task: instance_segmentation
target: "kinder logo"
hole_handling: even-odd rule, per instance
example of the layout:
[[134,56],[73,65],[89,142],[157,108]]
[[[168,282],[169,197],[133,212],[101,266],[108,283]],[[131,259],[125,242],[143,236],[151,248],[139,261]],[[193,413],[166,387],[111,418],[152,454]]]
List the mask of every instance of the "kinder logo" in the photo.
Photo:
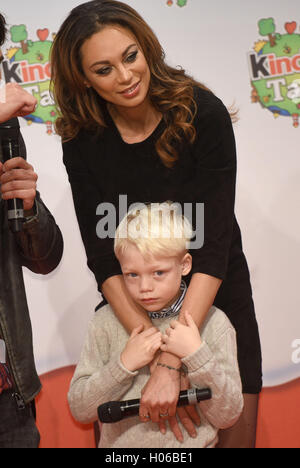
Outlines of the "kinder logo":
[[[187,0],[177,0],[176,2],[177,4],[179,7],[183,7],[186,6],[187,2]],[[167,0],[167,5],[169,6],[173,6],[173,5],[175,2],[175,1],[171,0]]]
[[51,73],[49,59],[50,50],[52,43],[48,38],[50,33],[48,29],[40,29],[36,32],[38,39],[37,41],[28,40],[28,33],[25,25],[20,25],[10,27],[11,41],[14,45],[6,50],[5,57],[2,68],[3,73],[3,77],[6,83],[14,82],[19,84],[36,98],[38,102],[37,108],[34,113],[25,117],[28,123],[41,123],[46,124],[47,132],[50,135],[54,133],[53,126],[57,116],[57,112],[49,91]]
[[260,40],[255,43],[254,52],[249,52],[249,61],[252,89],[252,102],[258,102],[265,108],[272,112],[275,118],[282,116],[292,117],[295,129],[299,126],[300,106],[300,34],[296,34],[297,24],[295,21],[285,24],[286,33],[282,35],[276,32],[276,26],[272,17],[267,19],[262,19],[258,22],[259,32],[262,36],[266,36],[269,40]]

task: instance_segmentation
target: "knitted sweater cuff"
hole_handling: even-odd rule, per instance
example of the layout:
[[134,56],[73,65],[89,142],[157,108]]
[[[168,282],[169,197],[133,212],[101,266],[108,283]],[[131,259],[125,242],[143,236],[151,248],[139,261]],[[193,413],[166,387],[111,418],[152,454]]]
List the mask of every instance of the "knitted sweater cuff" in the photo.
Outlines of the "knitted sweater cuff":
[[195,372],[197,371],[202,367],[209,361],[210,361],[213,355],[209,347],[204,340],[201,345],[194,353],[189,355],[182,359],[182,363],[187,367],[189,373]]

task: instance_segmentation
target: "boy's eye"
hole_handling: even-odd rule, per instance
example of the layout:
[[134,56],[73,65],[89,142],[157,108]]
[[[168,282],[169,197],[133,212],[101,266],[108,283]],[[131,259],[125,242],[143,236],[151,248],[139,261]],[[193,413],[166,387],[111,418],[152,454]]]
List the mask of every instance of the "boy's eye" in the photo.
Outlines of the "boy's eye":
[[157,276],[161,276],[165,273],[162,271],[157,271],[155,272]]
[[137,277],[137,274],[135,273],[128,273],[127,276],[131,278],[133,278]]

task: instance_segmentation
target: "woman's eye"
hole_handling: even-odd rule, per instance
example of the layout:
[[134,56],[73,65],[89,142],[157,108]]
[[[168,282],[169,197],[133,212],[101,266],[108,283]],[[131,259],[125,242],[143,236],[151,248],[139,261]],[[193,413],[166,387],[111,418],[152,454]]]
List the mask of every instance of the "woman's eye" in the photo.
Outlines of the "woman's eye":
[[126,275],[130,278],[134,278],[137,277],[137,274],[135,273],[129,273]]
[[126,58],[127,63],[128,62],[134,62],[137,56],[138,52],[139,51],[136,51],[132,53]]
[[110,68],[108,67],[104,68],[102,68],[96,71],[96,74],[99,75],[105,75],[109,74],[110,70]]

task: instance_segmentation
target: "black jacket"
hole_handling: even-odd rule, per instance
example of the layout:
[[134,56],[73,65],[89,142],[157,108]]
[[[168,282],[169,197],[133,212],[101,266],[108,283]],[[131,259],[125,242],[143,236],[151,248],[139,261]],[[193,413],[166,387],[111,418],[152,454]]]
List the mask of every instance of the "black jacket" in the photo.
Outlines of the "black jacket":
[[[7,219],[7,204],[0,198],[0,334],[6,343],[8,361],[14,382],[16,391],[27,405],[40,391],[41,384],[36,371],[33,352],[31,323],[27,304],[22,269],[23,265],[38,274],[48,274],[57,267],[61,259],[63,251],[63,241],[61,233],[51,214],[42,201],[38,193],[35,204],[36,216],[24,224],[23,232],[14,235],[10,230]],[[20,140],[21,156],[26,157],[26,152],[23,140]]]

